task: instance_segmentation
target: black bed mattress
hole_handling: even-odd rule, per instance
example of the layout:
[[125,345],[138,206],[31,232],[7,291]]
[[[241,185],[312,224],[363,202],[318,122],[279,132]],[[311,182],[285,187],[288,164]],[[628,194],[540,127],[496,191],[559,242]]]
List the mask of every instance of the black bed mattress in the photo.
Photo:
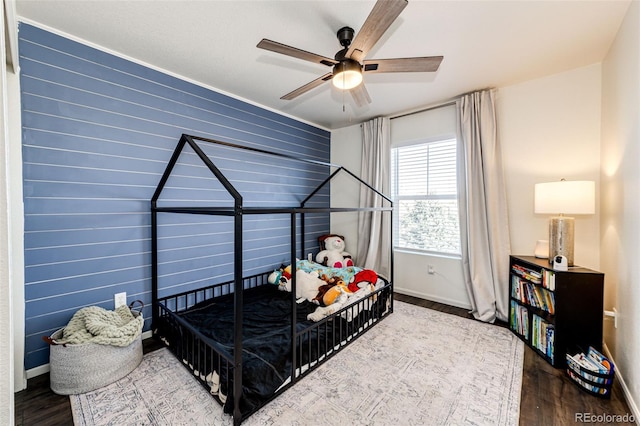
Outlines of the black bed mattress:
[[[291,293],[278,290],[277,286],[264,285],[243,291],[243,339],[242,376],[243,398],[239,404],[243,417],[248,416],[263,405],[291,376],[292,359],[291,326],[292,301]],[[296,326],[297,332],[301,332],[297,346],[297,367],[304,366],[317,360],[318,356],[331,352],[331,348],[341,344],[342,339],[350,334],[365,321],[370,319],[376,309],[364,310],[351,321],[347,321],[339,315],[317,323],[307,320],[307,315],[315,311],[318,306],[305,300],[296,304],[297,316]],[[210,340],[206,343],[220,353],[233,357],[234,348],[234,298],[232,294],[202,302],[178,315]],[[223,367],[216,371],[220,376],[220,392],[226,396],[224,411],[230,414],[233,410],[233,390],[232,371]]]

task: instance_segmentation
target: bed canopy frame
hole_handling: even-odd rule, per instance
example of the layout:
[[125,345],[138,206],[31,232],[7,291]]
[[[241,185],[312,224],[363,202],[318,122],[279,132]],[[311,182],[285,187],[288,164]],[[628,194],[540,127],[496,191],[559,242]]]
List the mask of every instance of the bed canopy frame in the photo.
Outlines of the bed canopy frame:
[[[233,291],[234,315],[235,326],[234,335],[233,367],[242,366],[243,329],[243,291],[246,286],[246,277],[243,277],[243,216],[248,215],[281,214],[290,216],[291,223],[290,244],[290,264],[294,264],[296,258],[304,258],[305,213],[331,213],[367,211],[372,212],[388,212],[393,220],[393,203],[391,199],[377,190],[344,167],[333,163],[294,156],[187,134],[182,134],[151,199],[152,287],[152,329],[155,329],[162,311],[158,304],[159,300],[158,253],[158,215],[164,213],[224,216],[233,217]],[[296,206],[290,207],[248,207],[243,205],[243,196],[225,176],[198,144],[198,142],[219,145],[235,149],[306,163],[335,168],[327,177]],[[194,206],[184,205],[162,206],[157,205],[182,152],[188,145],[232,198],[233,206]],[[342,171],[382,198],[382,207],[311,207],[307,205],[314,196],[334,179]],[[240,408],[240,401],[242,393],[242,368],[233,368],[233,387],[234,405],[233,412],[234,424],[239,424],[243,420]],[[295,336],[296,324],[296,274],[293,272],[291,281],[292,319],[292,335]],[[296,375],[296,340],[292,337],[292,373],[290,387],[305,374]],[[300,226],[300,253],[296,254],[298,243],[297,231],[298,217]],[[393,251],[390,250],[390,283],[393,276]],[[389,301],[389,313],[393,312],[393,297]]]

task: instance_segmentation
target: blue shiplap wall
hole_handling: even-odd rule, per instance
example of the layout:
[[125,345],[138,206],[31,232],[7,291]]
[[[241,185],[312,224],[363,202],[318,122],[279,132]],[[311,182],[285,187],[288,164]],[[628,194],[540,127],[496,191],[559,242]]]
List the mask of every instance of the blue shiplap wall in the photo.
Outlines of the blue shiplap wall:
[[[126,290],[129,302],[140,298],[145,304],[146,330],[150,320],[150,223],[149,200],[182,132],[323,161],[329,161],[330,133],[59,36],[21,22],[19,34],[23,139],[25,231],[26,369],[48,363],[48,349],[41,338],[64,326],[79,308],[95,304],[113,310],[113,294]],[[201,216],[163,215],[160,222],[162,275],[168,289],[188,285],[196,287],[227,276],[231,257],[227,219],[212,222]],[[246,192],[247,205],[289,205],[305,196],[329,174],[327,169],[260,158],[250,158],[222,149],[207,148],[209,153]],[[246,217],[245,222],[245,271],[263,271],[288,258],[289,217]],[[209,203],[221,194],[210,178],[187,152],[163,194],[163,203]],[[329,231],[329,215],[315,215],[307,226],[306,247],[313,247],[316,236]],[[328,191],[321,192],[315,200],[319,205],[329,206]]]

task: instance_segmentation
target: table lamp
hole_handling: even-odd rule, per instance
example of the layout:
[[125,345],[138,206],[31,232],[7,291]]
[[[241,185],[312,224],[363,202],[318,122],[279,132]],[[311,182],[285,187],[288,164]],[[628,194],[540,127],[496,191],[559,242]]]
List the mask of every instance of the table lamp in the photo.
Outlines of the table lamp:
[[567,181],[563,179],[561,181],[535,184],[534,201],[536,214],[553,214],[558,215],[550,218],[549,225],[549,260],[551,264],[555,256],[562,255],[567,258],[568,266],[573,266],[574,258],[574,218],[564,214],[595,214],[595,181]]

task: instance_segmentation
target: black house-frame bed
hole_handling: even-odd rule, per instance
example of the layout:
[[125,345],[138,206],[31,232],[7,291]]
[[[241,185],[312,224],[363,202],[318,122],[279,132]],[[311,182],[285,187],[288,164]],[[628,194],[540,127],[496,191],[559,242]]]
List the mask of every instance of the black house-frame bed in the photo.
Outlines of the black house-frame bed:
[[[234,424],[238,424],[349,344],[393,311],[393,257],[391,253],[389,278],[379,276],[378,281],[365,296],[346,304],[319,320],[310,321],[308,316],[319,307],[313,302],[296,300],[296,259],[305,259],[305,215],[366,211],[379,211],[392,216],[393,206],[390,199],[343,167],[329,163],[183,134],[178,143],[151,200],[152,256],[152,328],[156,337],[161,338],[173,353],[196,377],[233,418]],[[175,292],[163,288],[159,271],[160,233],[159,217],[164,214],[193,215],[210,218],[223,216],[229,218],[233,231],[232,278],[186,291]],[[203,150],[199,144],[213,144],[235,150],[336,168],[295,207],[247,207],[243,205],[243,196]],[[243,217],[249,215],[284,215],[290,218],[289,259],[293,269],[290,291],[279,291],[278,286],[269,282],[269,276],[278,265],[264,272],[244,276]],[[160,205],[159,201],[182,153],[189,147],[204,166],[233,200],[230,206],[207,206],[187,202],[183,205]],[[344,172],[381,198],[383,207],[309,207],[308,202],[340,172]]]

